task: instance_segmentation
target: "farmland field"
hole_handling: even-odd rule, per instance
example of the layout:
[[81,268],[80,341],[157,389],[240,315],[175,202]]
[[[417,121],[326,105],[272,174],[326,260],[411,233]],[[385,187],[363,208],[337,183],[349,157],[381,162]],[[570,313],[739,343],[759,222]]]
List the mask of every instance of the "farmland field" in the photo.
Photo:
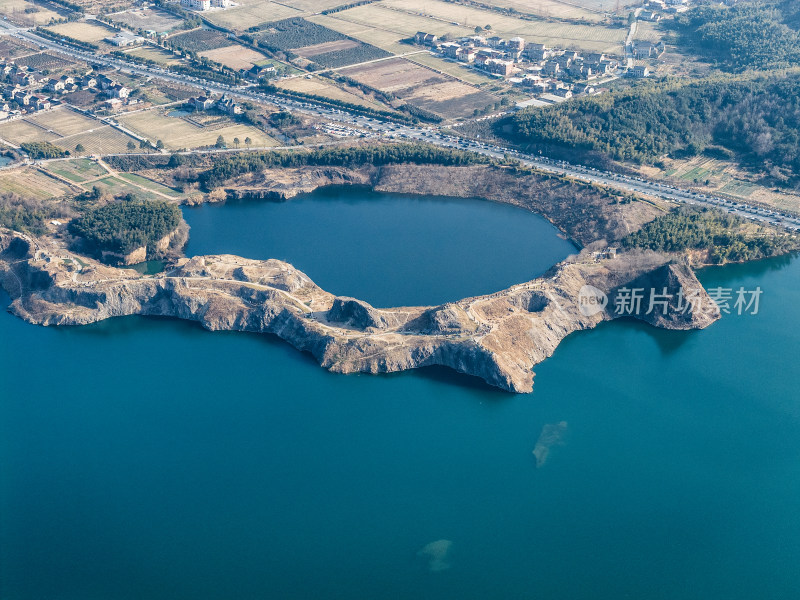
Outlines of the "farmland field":
[[8,58],[12,58],[23,55],[26,55],[38,50],[31,44],[7,36],[0,38],[0,57]]
[[109,27],[103,25],[98,22],[75,21],[56,25],[47,28],[52,32],[67,36],[82,41],[92,43],[100,42],[107,37],[113,37],[117,32]]
[[496,84],[497,80],[482,72],[459,63],[443,59],[432,55],[428,53],[416,53],[406,57],[406,60],[438,70],[455,78],[471,84],[480,85],[492,82]]
[[359,46],[359,43],[353,40],[347,39],[342,39],[334,41],[325,42],[294,49],[295,53],[307,58],[313,57],[317,55],[331,52],[348,50]]
[[80,184],[85,182],[107,174],[107,171],[95,162],[88,159],[83,159],[71,160],[67,160],[48,162],[46,168],[49,171],[76,183]]
[[127,151],[127,143],[134,140],[129,136],[107,125],[96,128],[89,132],[72,135],[54,140],[51,142],[69,151],[74,151],[75,147],[80,144],[84,147],[87,154],[108,154],[123,153]]
[[365,25],[352,22],[338,18],[339,12],[328,16],[322,15],[310,16],[307,20],[314,22],[363,42],[367,43],[392,53],[400,54],[412,50],[410,46],[398,43],[398,39],[405,37],[393,32],[375,28]]
[[161,139],[167,149],[195,148],[214,145],[219,135],[223,136],[227,143],[232,145],[233,140],[236,136],[242,141],[247,137],[251,137],[254,147],[277,145],[277,142],[256,128],[231,121],[226,126],[199,127],[179,117],[168,117],[160,111],[149,111],[120,117],[120,121],[127,127],[142,136],[155,141]]
[[345,36],[333,30],[304,19],[297,18],[280,21],[272,24],[271,28],[258,35],[258,42],[264,46],[281,50],[287,50],[305,47],[330,42],[345,40]]
[[498,101],[497,97],[404,59],[397,58],[350,69],[341,70],[341,73],[372,87],[392,94],[411,104],[435,113],[445,118],[456,118],[471,115],[475,109],[481,109]]
[[650,42],[657,42],[661,40],[664,34],[658,29],[658,25],[655,23],[639,21],[636,28],[635,39]]
[[[96,186],[103,192],[117,196],[118,195],[131,194],[139,198],[150,200],[165,200],[164,195],[171,197],[176,197],[173,191],[168,188],[158,189],[163,195],[154,192],[156,188],[151,188],[147,186],[135,185],[140,182],[129,181],[121,177],[109,176],[91,183],[92,187]],[[163,190],[167,190],[173,193],[169,194]],[[155,182],[150,182],[156,185]],[[142,189],[143,187],[148,189]]]
[[155,181],[134,173],[123,173],[119,176],[125,180],[141,187],[175,198],[179,198],[183,197],[183,194],[177,190],[163,185]]
[[605,10],[610,11],[615,7],[615,0],[591,0],[584,2],[571,0],[567,2],[560,0],[537,0],[533,2],[529,0],[489,0],[486,4],[500,8],[511,8],[520,13],[566,19],[581,19],[599,21],[603,19],[603,10],[599,7],[604,6]]
[[126,53],[132,56],[151,60],[163,65],[175,64],[181,61],[172,55],[172,53],[149,46],[142,46],[129,50],[125,50]]
[[51,133],[26,121],[27,120],[18,119],[0,125],[0,138],[17,145],[27,142],[42,141],[51,141],[60,136]]
[[37,12],[31,13],[24,13],[25,9],[31,7],[31,4],[25,0],[3,0],[0,3],[0,15],[6,16],[14,22],[27,26],[47,24],[52,19],[62,19],[64,15],[51,9],[41,5],[37,5]]
[[337,68],[383,58],[391,57],[392,54],[374,46],[363,44],[357,44],[356,46],[346,49],[316,54],[309,58],[316,63],[325,67],[332,68]]
[[281,88],[308,94],[312,94],[326,97],[354,104],[375,108],[385,109],[384,106],[343,90],[330,83],[315,77],[314,79],[296,78],[277,81],[274,84]]
[[16,59],[16,64],[23,66],[28,66],[34,69],[39,70],[46,69],[50,71],[55,71],[73,67],[76,63],[66,59],[47,53],[43,52],[41,53],[32,54]]
[[204,16],[216,25],[240,31],[268,22],[275,21],[303,15],[302,9],[266,0],[235,0],[238,6],[222,10],[209,12]]
[[0,192],[12,192],[24,197],[42,200],[63,195],[70,193],[70,188],[65,184],[42,173],[38,169],[30,168],[23,168],[0,172]]
[[176,47],[193,52],[200,52],[229,46],[233,44],[226,35],[218,31],[206,29],[196,29],[188,32],[175,35],[168,38],[169,42]]
[[493,34],[507,37],[521,36],[529,41],[545,43],[551,46],[572,47],[592,51],[619,52],[628,30],[621,28],[612,28],[599,25],[590,26],[558,22],[525,20],[489,12],[475,8],[434,0],[427,0],[424,4],[424,15],[420,15],[420,5],[414,0],[383,0],[382,2],[358,7],[335,13],[332,17],[361,25],[395,33],[401,39],[413,36],[416,31],[427,31],[439,35],[446,34],[457,37],[474,33],[475,24],[491,24]]
[[107,15],[114,21],[121,23],[135,29],[151,30],[160,33],[169,31],[180,25],[183,21],[175,16],[160,10],[148,8],[139,8]]
[[253,65],[266,59],[266,56],[249,48],[237,44],[231,46],[200,52],[200,56],[205,57],[211,60],[236,70],[243,69],[250,69]]
[[87,131],[91,129],[100,127],[103,125],[95,120],[63,107],[52,111],[37,114],[26,119],[26,120],[46,129],[51,130],[60,136],[67,136]]

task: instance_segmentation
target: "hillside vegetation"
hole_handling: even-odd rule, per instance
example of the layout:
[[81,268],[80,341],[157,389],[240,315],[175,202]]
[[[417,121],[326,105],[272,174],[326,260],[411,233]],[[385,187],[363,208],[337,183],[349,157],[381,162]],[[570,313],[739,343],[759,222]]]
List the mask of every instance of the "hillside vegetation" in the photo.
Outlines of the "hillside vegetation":
[[792,74],[785,76],[737,76],[690,82],[646,83],[636,87],[599,96],[581,98],[550,107],[525,109],[495,125],[496,133],[518,143],[547,151],[598,153],[616,160],[651,164],[668,155],[678,158],[692,156],[704,151],[728,158],[734,158],[744,165],[773,177],[777,182],[794,183],[800,174],[800,74]]
[[69,229],[71,233],[83,239],[92,251],[107,251],[123,254],[127,254],[138,248],[145,246],[150,250],[156,242],[175,230],[181,223],[182,217],[178,206],[162,201],[146,201],[129,198],[86,211],[84,215],[70,223]]
[[642,229],[623,238],[622,245],[629,248],[643,248],[657,251],[672,252],[679,252],[687,250],[708,250],[710,263],[718,264],[751,260],[778,255],[797,248],[797,240],[785,235],[748,234],[743,231],[744,221],[738,217],[717,210],[701,209],[687,208],[679,209],[660,217],[645,225]]
[[488,163],[489,159],[478,154],[439,148],[431,145],[419,144],[386,145],[320,149],[308,152],[262,152],[223,156],[215,161],[212,167],[201,174],[200,181],[204,188],[213,189],[227,180],[242,174],[259,171],[271,167],[297,167],[306,165],[325,166],[350,166],[399,164],[403,163],[457,166]]
[[795,0],[780,2],[756,2],[740,3],[730,8],[717,5],[700,6],[678,17],[675,21],[675,26],[681,35],[683,44],[697,50],[702,56],[715,62],[722,68],[734,71],[741,71],[749,68],[756,69],[782,68],[800,64],[800,34],[790,26],[800,24],[800,11]]

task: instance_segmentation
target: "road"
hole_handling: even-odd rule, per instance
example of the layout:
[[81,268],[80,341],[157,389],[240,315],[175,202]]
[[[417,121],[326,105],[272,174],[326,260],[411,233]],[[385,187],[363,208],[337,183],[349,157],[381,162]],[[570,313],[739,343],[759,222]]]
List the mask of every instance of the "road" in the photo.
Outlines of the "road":
[[[97,56],[39,36],[26,29],[8,27],[7,23],[0,22],[0,26],[6,29],[3,33],[19,37],[74,59],[95,64],[103,64],[125,72],[188,86],[211,93],[224,94],[243,100],[273,104],[284,110],[297,112],[345,124],[360,130],[363,138],[388,139],[425,142],[443,147],[454,148],[496,158],[512,157],[524,165],[585,182],[600,184],[618,190],[652,196],[671,202],[718,208],[752,221],[781,226],[791,231],[800,232],[800,217],[769,210],[720,197],[702,194],[662,183],[556,160],[543,156],[527,155],[509,148],[444,134],[435,126],[413,126],[354,114],[341,109],[331,108],[308,101],[288,99],[260,92],[256,86],[231,86],[193,77],[179,76],[158,67],[142,66],[122,61],[115,57]],[[116,124],[112,119],[108,119],[109,124]]]

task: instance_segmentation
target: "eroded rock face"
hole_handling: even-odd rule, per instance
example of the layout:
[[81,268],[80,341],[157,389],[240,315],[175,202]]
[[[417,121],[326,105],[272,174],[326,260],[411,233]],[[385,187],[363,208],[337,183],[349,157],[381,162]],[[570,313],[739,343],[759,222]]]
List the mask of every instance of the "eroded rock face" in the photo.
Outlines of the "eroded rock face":
[[[37,240],[0,229],[0,280],[13,299],[11,311],[29,322],[42,325],[81,325],[113,317],[133,314],[165,316],[197,321],[210,330],[252,331],[277,335],[301,350],[310,352],[325,368],[342,373],[385,373],[439,364],[481,378],[489,384],[514,392],[531,392],[534,366],[552,354],[564,336],[618,316],[611,309],[624,286],[648,287],[677,296],[690,290],[703,300],[702,309],[687,311],[667,302],[666,314],[636,316],[654,325],[674,329],[704,328],[718,318],[720,313],[690,269],[657,254],[623,256],[595,263],[582,255],[556,266],[543,277],[489,295],[470,298],[436,307],[411,307],[376,309],[361,300],[328,294],[291,265],[278,260],[256,261],[223,254],[180,260],[172,271],[148,277],[131,270],[109,267],[82,256],[83,268],[51,240]],[[606,310],[586,315],[579,304],[580,290],[590,284],[612,298]]]

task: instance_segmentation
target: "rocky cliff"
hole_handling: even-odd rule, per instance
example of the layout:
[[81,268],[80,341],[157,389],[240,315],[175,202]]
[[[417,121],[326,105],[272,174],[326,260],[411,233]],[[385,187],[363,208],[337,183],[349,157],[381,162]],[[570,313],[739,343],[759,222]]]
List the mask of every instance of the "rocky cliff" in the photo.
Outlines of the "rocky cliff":
[[[315,285],[307,276],[290,265],[277,260],[257,261],[226,255],[181,259],[175,268],[159,276],[143,276],[131,270],[108,267],[90,259],[72,260],[68,251],[50,239],[35,239],[0,229],[0,281],[12,297],[11,311],[29,322],[42,325],[81,325],[123,315],[158,315],[197,321],[210,330],[250,331],[277,335],[301,350],[310,352],[323,367],[339,373],[385,373],[439,364],[474,376],[510,392],[531,392],[534,366],[552,354],[564,336],[618,316],[613,309],[625,286],[647,287],[675,298],[694,295],[706,302],[689,309],[667,301],[663,312],[630,314],[662,328],[689,329],[706,327],[720,315],[689,268],[656,254],[626,255],[598,262],[583,254],[550,270],[545,276],[490,295],[470,298],[436,307],[411,307],[377,309],[358,299],[334,296]],[[607,299],[601,310],[588,310],[581,300],[589,289]]]

